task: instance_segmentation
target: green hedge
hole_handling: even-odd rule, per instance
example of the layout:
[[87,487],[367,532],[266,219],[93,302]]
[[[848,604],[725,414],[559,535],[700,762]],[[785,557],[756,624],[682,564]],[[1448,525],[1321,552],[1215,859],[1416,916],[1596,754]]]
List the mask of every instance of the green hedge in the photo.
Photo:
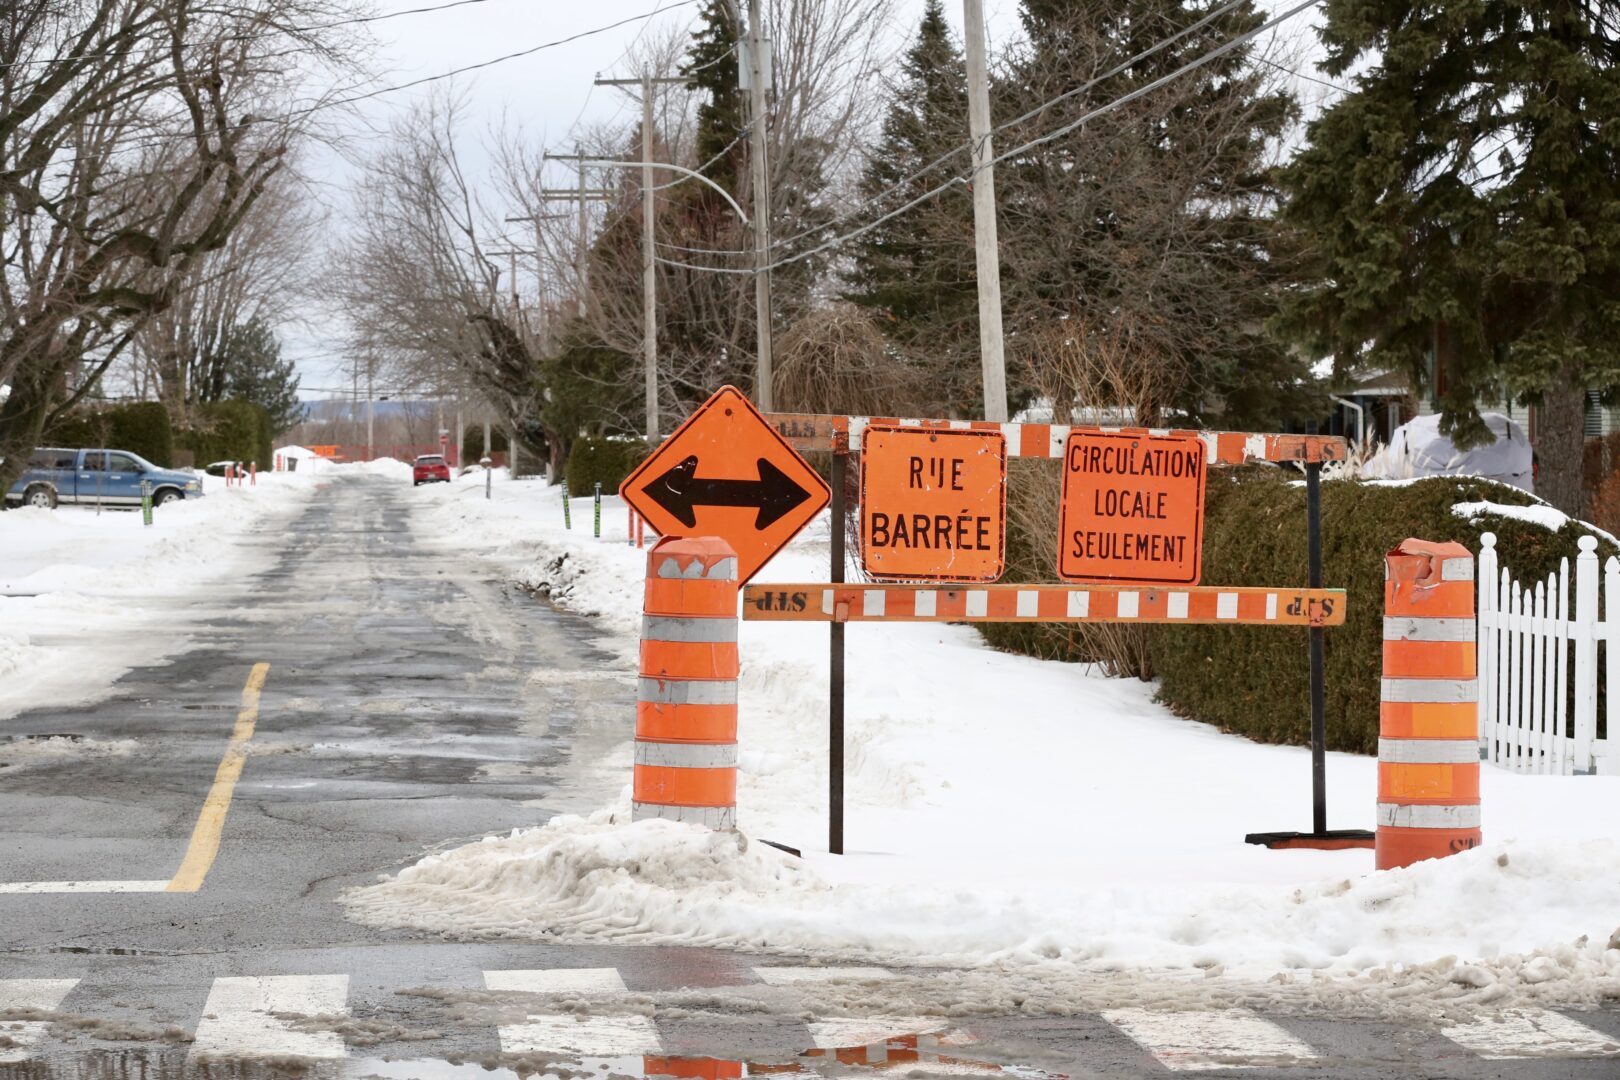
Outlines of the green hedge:
[[265,468],[272,459],[272,437],[270,416],[263,407],[244,401],[226,401],[198,405],[193,409],[192,427],[179,433],[178,440],[183,447],[193,451],[195,464],[199,469],[215,461],[228,460],[258,463]]
[[594,438],[582,437],[573,443],[564,471],[570,495],[581,496],[592,494],[595,483],[600,483],[604,494],[614,493],[627,475],[647,456],[646,444],[639,439],[619,438]]
[[[1461,542],[1477,554],[1482,532],[1496,533],[1499,562],[1519,580],[1544,579],[1567,556],[1573,563],[1578,538],[1591,530],[1569,522],[1558,531],[1494,514],[1465,519],[1451,512],[1454,505],[1473,501],[1525,506],[1539,501],[1516,489],[1482,480],[1446,477],[1390,486],[1343,479],[1322,484],[1325,585],[1348,590],[1346,623],[1325,633],[1327,745],[1332,749],[1366,753],[1376,752],[1382,653],[1383,556],[1404,538]],[[1181,715],[1265,742],[1303,745],[1308,742],[1308,649],[1305,629],[1246,626],[1143,627],[1161,701]],[[1206,585],[1303,587],[1307,580],[1304,488],[1299,473],[1270,467],[1211,471],[1207,492],[1202,583]],[[1109,659],[1103,647],[1120,650],[1120,641],[1090,632],[1096,627],[1031,624],[987,624],[980,630],[996,647],[1049,659],[1086,662]],[[1052,537],[1028,535],[1018,527],[1017,499],[1050,499],[1051,483],[1032,484],[1014,468],[1009,489],[1008,581],[1051,580]],[[1599,534],[1600,559],[1620,552]]]
[[[1460,542],[1478,554],[1481,533],[1495,532],[1500,563],[1521,580],[1544,578],[1567,556],[1573,563],[1578,537],[1590,531],[1570,522],[1557,531],[1495,514],[1464,519],[1451,512],[1454,505],[1473,501],[1526,506],[1537,501],[1523,492],[1486,481],[1445,477],[1395,486],[1347,481],[1324,482],[1322,504],[1325,584],[1348,590],[1346,624],[1326,631],[1326,724],[1329,749],[1376,753],[1382,654],[1383,558],[1404,538]],[[1300,744],[1308,742],[1308,655],[1305,629],[1200,626],[1152,629],[1151,647],[1162,700],[1178,713],[1266,742]],[[1211,475],[1206,508],[1203,584],[1237,586],[1304,586],[1307,562],[1304,484],[1278,469],[1253,469]],[[1620,552],[1599,535],[1600,559]]]
[[167,468],[173,465],[174,437],[167,410],[160,402],[136,402],[72,413],[46,432],[42,440],[45,445],[79,449],[107,448],[130,451],[160,467]]

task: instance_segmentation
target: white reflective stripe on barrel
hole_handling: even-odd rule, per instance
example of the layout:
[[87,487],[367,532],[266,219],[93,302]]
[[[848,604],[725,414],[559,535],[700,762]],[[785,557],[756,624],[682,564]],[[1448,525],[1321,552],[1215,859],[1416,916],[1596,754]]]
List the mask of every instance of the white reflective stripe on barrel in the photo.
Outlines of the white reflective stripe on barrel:
[[1476,739],[1396,739],[1380,737],[1379,742],[1378,757],[1381,762],[1404,764],[1476,764],[1480,761],[1479,744]]
[[1381,698],[1384,703],[1472,703],[1478,700],[1477,679],[1440,679],[1384,678],[1382,682]]
[[736,768],[738,760],[738,748],[736,743],[705,744],[701,743],[680,743],[636,740],[634,763],[638,765],[679,768]]
[[735,680],[695,680],[661,679],[643,677],[639,680],[638,701],[659,704],[735,705],[737,701],[737,685]]
[[702,559],[692,556],[670,556],[660,557],[656,572],[657,577],[664,579],[701,579],[727,581],[737,579],[737,559],[733,557],[721,558],[711,566],[705,567]]
[[1453,557],[1442,560],[1441,575],[1441,581],[1474,581],[1474,561],[1472,557]]
[[643,617],[641,640],[684,643],[731,643],[738,641],[738,620],[733,617],[673,617],[648,615]]
[[1449,829],[1475,829],[1480,827],[1481,814],[1479,805],[1439,805],[1378,803],[1377,808],[1377,824],[1381,827]]
[[1390,641],[1444,642],[1471,642],[1476,640],[1476,622],[1470,618],[1438,618],[1399,616],[1384,616],[1383,640]]
[[632,820],[637,821],[655,818],[702,825],[713,830],[735,829],[736,825],[736,807],[699,807],[637,802],[632,802]]

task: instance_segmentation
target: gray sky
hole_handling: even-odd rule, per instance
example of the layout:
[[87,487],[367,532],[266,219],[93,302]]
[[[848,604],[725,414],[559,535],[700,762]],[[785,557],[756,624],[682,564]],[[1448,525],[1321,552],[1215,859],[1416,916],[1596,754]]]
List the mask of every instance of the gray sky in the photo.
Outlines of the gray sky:
[[[614,72],[640,34],[695,25],[700,4],[676,6],[677,0],[488,0],[448,11],[401,16],[372,24],[381,47],[378,58],[382,86],[440,73],[664,8],[665,13],[457,78],[454,84],[467,98],[473,139],[504,121],[520,125],[535,139],[565,147],[575,123],[604,123],[634,106],[624,95],[592,85],[596,75]],[[329,396],[317,390],[347,385],[340,371],[341,323],[336,315],[312,313],[309,327],[284,327],[284,353],[297,361],[308,398]],[[331,232],[341,231],[346,182],[352,174],[340,161],[324,157],[312,165],[335,215]],[[381,96],[362,107],[366,123],[384,128],[391,115],[431,91],[430,85]],[[1017,0],[985,0],[991,45],[1016,32]],[[908,40],[924,7],[924,0],[897,0],[895,25],[891,29],[898,47]],[[384,13],[431,5],[435,0],[378,0],[377,11]],[[960,34],[961,3],[951,0],[946,9]]]
[[[631,100],[608,88],[592,88],[595,75],[614,73],[639,35],[694,26],[701,5],[670,0],[486,0],[446,11],[402,16],[375,22],[381,85],[392,85],[466,66],[662,9],[662,14],[457,78],[453,85],[468,99],[470,144],[503,122],[523,128],[533,140],[567,148],[574,125],[607,122],[633,108]],[[347,385],[341,373],[341,319],[334,313],[310,312],[307,327],[283,327],[284,353],[297,361],[308,398],[329,396],[319,390]],[[332,157],[312,163],[334,215],[327,235],[340,235],[350,169]],[[1018,0],[984,0],[992,55],[1017,34]],[[431,91],[430,85],[381,96],[362,105],[364,122],[378,129],[387,127],[390,117]],[[896,0],[896,16],[890,31],[895,48],[903,47],[914,31],[926,0]],[[431,5],[435,0],[376,0],[379,14]],[[960,0],[946,0],[946,10],[960,38],[962,6]],[[1288,27],[1295,36],[1307,36],[1311,19],[1307,14]],[[1285,0],[1262,0],[1262,7],[1279,11]],[[1301,83],[1300,94],[1306,99],[1321,90]],[[571,179],[559,172],[559,183]]]

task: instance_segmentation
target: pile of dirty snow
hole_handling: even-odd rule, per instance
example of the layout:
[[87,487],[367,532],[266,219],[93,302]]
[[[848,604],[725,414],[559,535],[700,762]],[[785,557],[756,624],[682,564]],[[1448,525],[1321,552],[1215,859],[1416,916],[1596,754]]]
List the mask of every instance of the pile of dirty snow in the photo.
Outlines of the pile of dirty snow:
[[[1310,827],[1310,755],[1304,748],[1260,745],[1175,716],[1154,701],[1151,684],[1104,678],[1085,667],[994,652],[970,628],[917,622],[847,626],[846,855],[826,853],[827,629],[820,624],[742,622],[738,810],[743,840],[657,823],[625,823],[622,805],[442,852],[346,899],[360,921],[456,936],[703,943],[890,964],[949,964],[983,971],[1087,974],[1147,970],[1171,976],[1357,980],[1375,994],[1410,979],[1450,980],[1456,971],[1484,971],[1509,991],[1458,983],[1459,993],[1583,997],[1619,994],[1620,953],[1606,947],[1620,923],[1620,778],[1531,776],[1485,767],[1482,779],[1485,846],[1466,854],[1397,871],[1375,872],[1371,850],[1271,851],[1244,843],[1246,833]],[[618,499],[605,499],[601,539],[593,536],[591,499],[574,499],[567,529],[559,490],[534,483],[504,483],[489,501],[452,489],[428,492],[411,526],[459,555],[479,555],[574,611],[591,614],[615,665],[600,674],[633,687],[646,553],[626,543],[628,515]],[[1335,752],[1326,756],[1330,828],[1374,827],[1376,760]],[[826,581],[829,537],[824,515],[760,574],[759,582]],[[626,709],[622,744],[603,766],[631,774],[633,715]],[[804,850],[798,861],[760,844],[764,838]]]

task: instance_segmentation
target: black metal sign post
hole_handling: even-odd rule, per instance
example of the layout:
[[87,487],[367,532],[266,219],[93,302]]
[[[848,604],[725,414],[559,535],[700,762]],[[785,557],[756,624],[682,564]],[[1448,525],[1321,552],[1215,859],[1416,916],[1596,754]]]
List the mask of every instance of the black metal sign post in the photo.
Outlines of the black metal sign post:
[[[1312,766],[1312,829],[1310,833],[1288,832],[1252,833],[1245,836],[1245,842],[1275,849],[1290,848],[1336,849],[1374,846],[1376,834],[1367,830],[1331,830],[1327,828],[1325,751],[1325,629],[1319,625],[1309,628],[1309,698]],[[1308,588],[1323,588],[1323,567],[1320,487],[1322,463],[1319,459],[1304,462],[1307,520]]]
[[[845,652],[845,624],[835,619],[829,625],[830,662],[829,669],[829,852],[842,855],[844,849]],[[846,495],[846,478],[849,452],[847,432],[839,431],[834,438],[831,473],[830,551],[830,581],[838,585],[845,581]]]

